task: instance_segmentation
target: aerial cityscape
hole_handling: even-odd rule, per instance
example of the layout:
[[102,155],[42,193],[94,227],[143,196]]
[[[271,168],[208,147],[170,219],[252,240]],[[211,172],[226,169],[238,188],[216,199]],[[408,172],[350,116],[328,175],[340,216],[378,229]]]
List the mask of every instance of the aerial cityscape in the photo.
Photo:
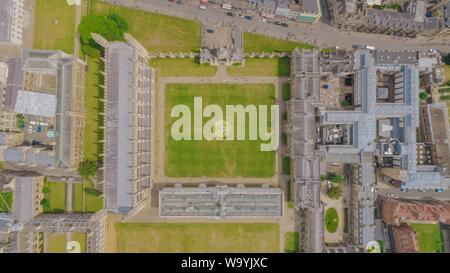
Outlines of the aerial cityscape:
[[[0,0],[0,253],[301,253],[383,253],[450,253],[450,0]],[[178,266],[212,268],[222,264],[216,260],[193,261],[189,258]],[[264,267],[265,257],[251,266]]]

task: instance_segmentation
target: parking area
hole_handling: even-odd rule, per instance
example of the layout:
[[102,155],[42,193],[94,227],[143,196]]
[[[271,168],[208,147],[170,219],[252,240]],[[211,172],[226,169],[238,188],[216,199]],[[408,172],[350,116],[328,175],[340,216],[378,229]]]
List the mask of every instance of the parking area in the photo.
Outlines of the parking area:
[[37,116],[27,115],[25,119],[24,126],[24,140],[29,143],[33,145],[49,145],[54,143],[56,135],[54,125],[54,118],[49,118],[41,117]]

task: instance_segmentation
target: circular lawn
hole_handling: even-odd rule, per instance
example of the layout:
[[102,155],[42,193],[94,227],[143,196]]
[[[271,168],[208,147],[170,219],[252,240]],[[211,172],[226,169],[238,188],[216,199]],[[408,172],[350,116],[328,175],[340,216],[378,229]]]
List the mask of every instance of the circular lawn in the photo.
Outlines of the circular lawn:
[[326,229],[329,233],[333,233],[336,232],[339,222],[338,214],[335,208],[328,208],[325,214],[325,223]]

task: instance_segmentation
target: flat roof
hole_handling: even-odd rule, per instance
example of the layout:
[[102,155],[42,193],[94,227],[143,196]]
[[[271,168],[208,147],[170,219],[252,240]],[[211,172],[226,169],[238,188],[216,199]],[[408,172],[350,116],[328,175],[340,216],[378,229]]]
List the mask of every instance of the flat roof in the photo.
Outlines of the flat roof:
[[56,95],[38,92],[28,91],[22,90],[18,90],[16,102],[14,109],[14,112],[23,114],[27,115],[31,115],[44,117],[51,118],[55,116],[56,110]]
[[223,188],[219,187],[191,188],[175,188],[165,188],[159,191],[159,206],[160,216],[183,217],[278,217],[282,216],[283,210],[283,193],[281,189],[277,188]]

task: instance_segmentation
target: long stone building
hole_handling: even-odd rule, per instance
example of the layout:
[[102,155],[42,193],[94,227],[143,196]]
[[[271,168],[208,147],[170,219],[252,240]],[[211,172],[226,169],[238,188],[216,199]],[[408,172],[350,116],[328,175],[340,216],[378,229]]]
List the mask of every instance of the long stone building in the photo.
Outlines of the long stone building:
[[93,34],[93,38],[105,48],[104,57],[105,66],[104,99],[105,108],[104,119],[104,160],[102,170],[104,191],[105,197],[105,208],[120,213],[128,213],[134,209],[138,210],[150,193],[153,168],[152,150],[153,118],[152,109],[155,79],[154,70],[148,65],[149,54],[145,48],[130,35],[125,34],[126,42],[109,42],[97,34]]

